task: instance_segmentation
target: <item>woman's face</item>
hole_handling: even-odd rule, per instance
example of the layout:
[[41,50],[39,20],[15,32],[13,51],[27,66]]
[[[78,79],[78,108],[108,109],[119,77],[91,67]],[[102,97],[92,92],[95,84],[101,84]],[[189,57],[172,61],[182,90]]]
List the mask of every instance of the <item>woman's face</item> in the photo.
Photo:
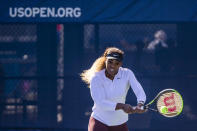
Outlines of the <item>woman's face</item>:
[[118,60],[111,59],[107,59],[106,62],[106,70],[109,75],[114,76],[118,73],[119,67],[122,66],[122,62],[116,61]]

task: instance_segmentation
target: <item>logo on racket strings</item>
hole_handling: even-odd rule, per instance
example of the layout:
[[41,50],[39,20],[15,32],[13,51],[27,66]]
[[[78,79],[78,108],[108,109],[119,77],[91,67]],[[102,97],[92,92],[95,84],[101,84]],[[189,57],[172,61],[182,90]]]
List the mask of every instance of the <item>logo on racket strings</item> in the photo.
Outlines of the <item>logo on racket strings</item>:
[[168,108],[168,112],[174,112],[176,109],[174,97],[174,93],[171,93],[171,96],[167,97],[164,98],[164,102],[166,107]]

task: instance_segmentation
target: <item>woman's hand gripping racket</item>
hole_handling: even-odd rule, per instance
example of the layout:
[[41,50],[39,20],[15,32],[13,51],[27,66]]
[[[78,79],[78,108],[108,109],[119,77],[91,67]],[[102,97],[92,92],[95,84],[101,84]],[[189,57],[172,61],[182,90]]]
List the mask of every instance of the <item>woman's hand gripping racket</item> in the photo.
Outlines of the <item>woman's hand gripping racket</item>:
[[154,99],[144,106],[145,109],[151,110],[157,112],[166,117],[174,117],[178,115],[182,112],[183,106],[183,101],[182,97],[176,90],[172,89],[165,89],[158,93],[158,94]]

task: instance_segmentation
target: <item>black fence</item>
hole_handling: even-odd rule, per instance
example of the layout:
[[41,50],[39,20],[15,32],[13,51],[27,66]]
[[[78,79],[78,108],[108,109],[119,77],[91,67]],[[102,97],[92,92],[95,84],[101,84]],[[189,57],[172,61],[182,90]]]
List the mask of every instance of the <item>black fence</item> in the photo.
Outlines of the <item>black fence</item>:
[[[130,129],[143,130],[196,130],[197,115],[195,102],[196,100],[195,95],[197,83],[197,55],[196,51],[197,47],[197,39],[195,35],[197,32],[197,23],[175,23],[167,24],[163,23],[117,24],[70,24],[41,23],[39,24],[0,24],[0,86],[1,104],[0,108],[1,118],[0,129],[8,131],[18,130],[31,131],[57,131],[65,130],[68,131],[86,131],[91,110],[93,105],[87,85],[81,81],[79,74],[85,69],[89,68],[96,58],[100,56],[106,47],[115,46],[125,51],[124,67],[127,67],[134,71],[137,78],[142,85],[147,95],[147,101],[151,100],[161,89],[172,88],[176,89],[183,95],[184,107],[182,114],[175,118],[164,118],[156,113],[148,112],[142,115],[130,115],[130,119],[128,125]],[[136,105],[136,99],[130,89],[128,95],[127,102]],[[157,47],[157,37],[162,37],[163,41],[163,47]]]

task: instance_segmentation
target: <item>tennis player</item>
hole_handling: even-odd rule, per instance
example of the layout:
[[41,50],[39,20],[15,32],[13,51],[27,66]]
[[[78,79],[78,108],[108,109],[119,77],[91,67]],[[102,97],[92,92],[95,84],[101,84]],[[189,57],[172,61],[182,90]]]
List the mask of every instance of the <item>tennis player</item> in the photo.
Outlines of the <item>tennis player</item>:
[[[89,84],[91,95],[94,102],[93,111],[89,120],[88,131],[129,131],[126,123],[128,120],[128,114],[137,113],[143,113],[146,111],[142,108],[145,102],[146,98],[145,92],[140,84],[136,79],[133,72],[129,69],[122,67],[123,56],[124,52],[119,49],[114,47],[110,47],[105,50],[104,54],[95,61],[90,69],[84,70],[81,76],[82,80]],[[135,109],[129,104],[125,104],[126,98],[127,93],[130,87],[131,87],[137,98],[137,105]]]

